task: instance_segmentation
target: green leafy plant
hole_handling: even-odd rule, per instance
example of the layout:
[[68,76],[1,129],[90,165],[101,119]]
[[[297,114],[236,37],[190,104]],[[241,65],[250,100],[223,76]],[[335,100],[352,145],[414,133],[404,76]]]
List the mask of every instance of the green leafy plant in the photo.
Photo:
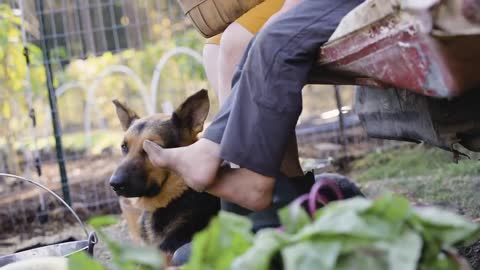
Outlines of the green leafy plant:
[[[139,247],[135,247],[128,244],[122,244],[111,239],[102,231],[102,227],[109,226],[117,223],[118,221],[115,216],[104,216],[91,219],[88,223],[93,227],[94,227],[101,241],[104,241],[112,254],[112,262],[116,269],[123,270],[156,270],[163,269],[165,265],[164,255],[160,253],[160,251],[154,247],[149,247],[145,246]],[[69,257],[69,270],[82,270],[86,269],[93,270],[102,270],[106,269],[105,267],[84,253],[78,253]]]
[[[193,254],[195,254],[185,267],[186,270],[207,269],[215,270],[220,269],[228,269],[232,261],[237,257],[244,253],[253,243],[253,236],[251,232],[252,225],[250,220],[244,218],[227,212],[221,212],[218,217],[215,217],[211,222],[208,228],[201,232],[195,235],[193,242]],[[220,256],[219,251],[222,251]]]
[[[244,218],[228,214],[222,214],[194,239],[192,258],[185,269],[243,269],[256,270],[279,269],[297,270],[308,269],[337,270],[349,269],[382,270],[387,269],[394,270],[437,269],[435,270],[465,269],[456,254],[455,246],[480,236],[480,229],[478,225],[467,220],[461,216],[433,207],[414,208],[404,197],[389,195],[374,201],[358,198],[332,203],[316,212],[312,220],[299,205],[291,205],[281,210],[279,215],[284,230],[272,229],[262,230],[255,236],[245,231],[249,228],[248,223]],[[232,233],[231,224],[237,224],[237,229],[244,233],[235,233],[236,237],[244,237],[231,242]]]

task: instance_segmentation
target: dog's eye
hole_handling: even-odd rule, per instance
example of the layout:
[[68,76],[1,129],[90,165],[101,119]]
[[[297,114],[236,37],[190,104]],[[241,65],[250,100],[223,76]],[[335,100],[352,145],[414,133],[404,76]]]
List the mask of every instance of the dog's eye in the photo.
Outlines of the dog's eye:
[[121,146],[121,149],[123,154],[127,154],[128,152],[128,147],[126,143],[127,142],[123,142]]

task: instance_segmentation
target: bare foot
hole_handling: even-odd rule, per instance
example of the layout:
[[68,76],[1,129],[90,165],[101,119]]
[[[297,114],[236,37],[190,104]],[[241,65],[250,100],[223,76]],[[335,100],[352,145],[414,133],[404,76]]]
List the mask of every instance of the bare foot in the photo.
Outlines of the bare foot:
[[236,169],[222,168],[217,175],[214,183],[206,190],[211,194],[237,204],[248,209],[255,211],[260,211],[265,209],[271,205],[274,187],[274,178],[265,176],[254,172],[244,168]]
[[156,166],[170,169],[182,177],[188,186],[198,191],[202,191],[207,187],[213,183],[219,167],[222,160],[219,158],[220,146],[212,141],[205,139],[201,139],[190,146],[165,149],[154,143],[148,140],[144,141],[143,148],[148,155],[151,162]]

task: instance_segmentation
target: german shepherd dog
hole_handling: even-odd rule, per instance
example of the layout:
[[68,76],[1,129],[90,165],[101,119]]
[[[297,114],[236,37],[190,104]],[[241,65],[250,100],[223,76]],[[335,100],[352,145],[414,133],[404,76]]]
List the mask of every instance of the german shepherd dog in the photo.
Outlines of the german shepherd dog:
[[110,179],[110,185],[119,196],[130,198],[136,198],[136,206],[142,209],[139,228],[141,237],[147,244],[155,245],[167,254],[171,254],[182,245],[191,241],[194,234],[207,226],[211,218],[217,214],[220,208],[220,199],[206,193],[199,193],[189,188],[180,177],[168,170],[154,167],[142,147],[144,140],[150,140],[165,148],[172,148],[190,145],[197,140],[197,136],[203,129],[203,125],[209,110],[209,102],[207,90],[201,90],[185,100],[174,112],[171,116],[159,114],[141,118],[132,110],[117,100],[113,100],[117,115],[125,132],[124,140],[121,144],[123,158]]

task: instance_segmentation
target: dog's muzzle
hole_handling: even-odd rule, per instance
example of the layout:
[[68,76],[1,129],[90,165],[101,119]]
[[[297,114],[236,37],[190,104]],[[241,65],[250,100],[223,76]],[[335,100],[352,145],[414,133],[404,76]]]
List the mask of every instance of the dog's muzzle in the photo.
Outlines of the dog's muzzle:
[[118,194],[125,192],[126,188],[126,184],[124,180],[123,181],[124,177],[115,174],[110,178],[109,183],[113,190]]

